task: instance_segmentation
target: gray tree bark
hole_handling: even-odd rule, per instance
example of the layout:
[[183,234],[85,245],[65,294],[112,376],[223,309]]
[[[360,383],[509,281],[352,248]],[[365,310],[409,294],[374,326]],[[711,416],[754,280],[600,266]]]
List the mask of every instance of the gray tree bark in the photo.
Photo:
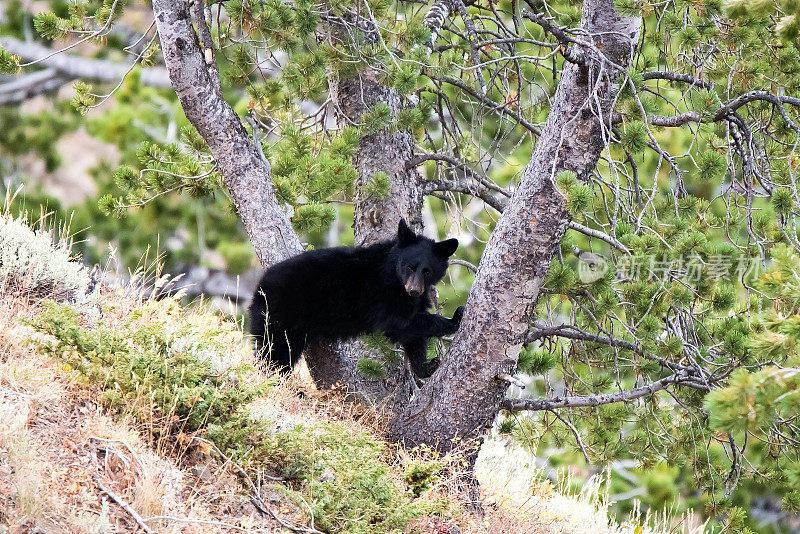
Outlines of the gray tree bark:
[[[400,219],[404,218],[416,231],[421,232],[423,199],[422,180],[415,166],[409,164],[413,158],[413,137],[408,131],[392,132],[382,131],[363,137],[353,162],[358,174],[354,223],[355,243],[359,245],[369,245],[395,237]],[[311,374],[319,387],[341,387],[391,411],[399,411],[407,404],[414,389],[413,378],[404,364],[389,366],[384,380],[367,380],[355,368],[359,360],[366,357],[381,358],[380,354],[367,348],[360,340],[347,343],[341,343],[335,348],[317,345],[306,351],[306,360]],[[332,90],[337,96],[339,106],[350,123],[358,123],[362,114],[380,102],[386,102],[394,115],[400,110],[401,98],[395,90],[379,84],[374,78],[374,73],[369,70],[362,75],[342,81]],[[386,173],[390,185],[388,193],[382,198],[369,198],[365,192],[365,186],[378,171]]]
[[[422,232],[422,208],[423,202],[422,179],[415,166],[409,164],[414,158],[413,150],[414,142],[412,134],[406,131],[390,132],[381,131],[364,137],[354,159],[354,165],[359,174],[354,225],[357,245],[366,245],[395,237],[400,218],[405,218],[407,223],[418,232]],[[368,71],[363,76],[343,81],[339,86],[338,95],[341,108],[350,120],[358,121],[361,115],[380,102],[388,104],[394,115],[401,109],[400,97],[395,90],[379,84],[374,78],[375,73]],[[389,178],[389,192],[382,198],[368,197],[364,191],[366,183],[378,172],[385,172]]]
[[205,46],[203,51],[192,23],[188,0],[153,0],[153,10],[165,61],[171,82],[180,100],[186,116],[207,143],[218,166],[262,266],[266,267],[302,251],[301,243],[284,210],[277,202],[271,180],[270,165],[259,153],[233,109],[224,99],[220,91],[219,75],[212,57],[207,63],[204,54],[211,53],[211,35],[202,13],[204,2],[195,0],[194,7],[197,14],[194,18]]
[[444,362],[400,416],[392,422],[391,437],[408,445],[426,444],[441,451],[450,450],[458,438],[463,440],[480,439],[493,422],[509,385],[498,375],[513,374],[549,264],[558,248],[570,219],[554,180],[558,171],[567,170],[575,172],[579,179],[586,179],[595,168],[604,145],[602,131],[610,122],[614,80],[628,64],[640,32],[640,20],[621,16],[615,9],[613,0],[586,0],[583,5],[581,30],[594,46],[586,50],[587,65],[569,63],[565,66],[547,121],[529,162],[485,249],[469,296],[463,321]]

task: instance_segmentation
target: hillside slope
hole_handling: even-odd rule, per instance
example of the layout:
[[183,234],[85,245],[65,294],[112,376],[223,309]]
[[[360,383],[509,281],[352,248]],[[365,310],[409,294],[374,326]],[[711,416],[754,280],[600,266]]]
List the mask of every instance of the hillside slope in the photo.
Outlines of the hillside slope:
[[517,454],[510,456],[500,440],[485,447],[478,465],[485,516],[475,515],[461,502],[455,481],[462,465],[458,457],[432,458],[423,451],[405,452],[382,440],[385,416],[335,393],[320,392],[297,375],[287,379],[259,372],[252,367],[251,351],[239,325],[196,306],[184,309],[177,299],[145,300],[133,285],[115,288],[95,286],[88,274],[69,260],[67,243],[54,248],[49,233],[28,231],[20,222],[4,216],[0,232],[0,531],[33,533],[180,532],[301,532],[572,533],[653,532],[636,521],[621,526],[610,522],[595,485],[577,498],[561,495]]

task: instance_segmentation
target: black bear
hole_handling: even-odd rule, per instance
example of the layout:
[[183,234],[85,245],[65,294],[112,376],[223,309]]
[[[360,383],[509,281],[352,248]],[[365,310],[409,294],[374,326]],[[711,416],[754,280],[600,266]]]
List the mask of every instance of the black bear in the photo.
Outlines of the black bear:
[[444,277],[448,259],[456,250],[458,242],[455,238],[437,242],[416,234],[401,219],[396,238],[365,247],[340,247],[307,251],[277,264],[267,269],[254,293],[250,307],[250,332],[256,339],[256,358],[270,361],[283,371],[288,371],[299,359],[308,340],[345,340],[376,331],[384,333],[388,339],[403,346],[415,374],[422,378],[429,377],[438,363],[427,361],[427,343],[429,338],[453,334],[458,328],[463,311],[460,307],[451,319],[427,312],[431,305],[429,289]]

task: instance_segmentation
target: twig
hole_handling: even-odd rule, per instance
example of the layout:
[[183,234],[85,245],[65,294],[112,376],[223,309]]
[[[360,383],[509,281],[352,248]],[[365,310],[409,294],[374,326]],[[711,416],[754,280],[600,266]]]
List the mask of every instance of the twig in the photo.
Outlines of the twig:
[[548,326],[539,324],[535,324],[526,338],[526,343],[531,343],[545,337],[555,336],[569,339],[592,342],[625,349],[658,362],[665,367],[677,372],[680,371],[685,371],[692,375],[698,372],[692,367],[687,366],[667,360],[654,354],[649,353],[643,350],[640,346],[633,342],[582,331],[570,325]]
[[590,237],[593,237],[604,241],[608,243],[626,254],[630,254],[631,253],[629,249],[615,238],[605,233],[577,223],[571,220],[568,224],[568,228],[579,232]]
[[[682,375],[674,374],[643,386],[613,393],[584,396],[562,397],[555,397],[551,399],[529,399],[507,398],[502,401],[501,407],[508,410],[551,411],[562,408],[571,408],[592,407],[619,402],[626,402],[654,394],[664,389],[671,384],[680,384]],[[684,373],[683,377],[688,377]]]
[[[38,58],[35,60],[40,64],[56,70],[63,77],[89,79],[101,81],[117,81],[130,69],[130,65],[115,62],[106,60],[90,59],[63,54],[57,55],[59,51],[55,51],[37,43],[23,42],[13,37],[0,37],[0,47],[4,48],[24,59]],[[153,67],[141,69],[141,84],[151,86],[168,88],[172,87],[167,71],[163,68]]]
[[[509,374],[505,373],[500,373],[502,374],[498,374],[496,378],[503,380],[522,389],[526,389],[526,385],[519,379]],[[506,400],[511,400],[510,398]],[[512,399],[515,400],[517,399]]]
[[431,74],[434,79],[458,87],[494,110],[510,116],[529,131],[538,136],[541,134],[540,129],[530,123],[508,107],[500,103],[498,103],[485,96],[480,94],[459,79],[448,76],[437,77]]
[[476,197],[482,200],[489,206],[502,213],[504,206],[502,202],[492,196],[488,188],[480,184],[473,184],[451,180],[443,179],[435,179],[431,180],[426,180],[423,185],[423,190],[427,195],[437,191],[448,191],[466,194]]
[[194,436],[193,435],[192,439],[207,445],[211,447],[218,455],[224,459],[226,463],[229,463],[242,475],[252,491],[251,499],[255,500],[259,503],[261,508],[284,527],[296,532],[301,532],[313,534],[324,534],[313,527],[313,514],[312,517],[312,526],[308,527],[300,525],[295,525],[278,516],[274,511],[265,504],[258,493],[258,489],[245,470],[223,453],[215,444],[208,440]]
[[642,76],[644,80],[661,79],[678,82],[683,82],[706,89],[709,89],[714,86],[711,83],[703,81],[689,75],[662,71],[653,71],[649,72],[644,72]]
[[569,47],[566,45],[571,44],[586,46],[586,44],[578,39],[572,37],[562,28],[555,25],[543,15],[539,13],[534,13],[524,9],[521,16],[539,25],[547,32],[551,34],[558,40],[561,45],[559,50],[564,58],[569,62],[581,65],[586,65],[587,61],[586,56],[583,52],[575,47]]
[[465,267],[476,273],[477,271],[477,266],[465,260],[457,259],[451,259],[447,262],[450,264],[460,265]]
[[260,141],[259,134],[259,127],[255,119],[249,116],[245,117],[247,121],[252,127],[252,132],[253,142],[256,148],[260,158],[264,161],[268,161],[264,154],[262,145]]
[[456,7],[468,33],[470,45],[470,54],[476,71],[475,74],[479,89],[480,95],[486,95],[487,89],[482,70],[480,66],[480,59],[477,48],[475,44],[478,40],[476,28],[463,1],[461,0],[451,0]]
[[578,431],[573,424],[569,421],[560,416],[556,411],[550,410],[553,415],[570,428],[574,435],[576,439],[578,445],[588,465],[591,463],[587,453],[583,442]]
[[261,531],[255,531],[251,529],[238,526],[234,524],[219,521],[194,519],[173,517],[174,516],[153,516],[143,520],[147,522],[160,520],[181,522],[185,523],[217,526],[222,527],[229,528],[244,532],[263,532]]
[[[126,449],[130,452],[131,456],[135,463],[137,468],[141,472],[143,468],[143,465],[136,454],[133,450],[131,446],[125,441],[121,439],[112,438],[112,439],[97,437],[98,436],[90,436],[89,439],[91,441],[96,441],[108,443],[113,443],[115,442],[124,445]],[[124,460],[121,454],[117,451],[113,449],[106,449],[106,451],[112,451],[119,456]]]
[[129,514],[140,527],[148,534],[155,532],[148,527],[145,520],[141,516],[119,497],[102,484],[97,476],[98,475],[93,475],[94,481],[98,488],[102,491]]

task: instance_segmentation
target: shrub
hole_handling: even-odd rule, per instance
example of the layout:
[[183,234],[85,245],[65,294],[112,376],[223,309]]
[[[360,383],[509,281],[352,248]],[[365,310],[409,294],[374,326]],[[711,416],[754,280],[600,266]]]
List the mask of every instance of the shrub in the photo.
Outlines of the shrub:
[[71,261],[69,240],[61,238],[54,242],[51,232],[47,231],[43,227],[36,231],[32,230],[23,219],[13,218],[3,212],[0,216],[0,288],[16,293],[27,294],[38,298],[51,297],[58,301],[82,302],[86,300],[90,287],[90,276],[86,269],[78,263]]
[[29,324],[53,338],[35,340],[40,350],[66,363],[67,367],[101,388],[101,395],[108,405],[134,417],[158,442],[178,446],[194,443],[191,437],[201,435],[252,476],[263,467],[297,483],[280,489],[303,510],[303,500],[311,507],[317,528],[330,533],[354,533],[405,532],[408,522],[423,515],[441,513],[447,501],[427,495],[418,498],[435,476],[435,465],[404,478],[396,465],[386,460],[387,445],[364,431],[355,431],[342,423],[328,422],[297,424],[279,432],[273,416],[259,418],[249,406],[275,384],[275,380],[252,380],[253,367],[245,363],[231,364],[231,354],[242,340],[234,325],[205,313],[185,314],[175,299],[139,302],[119,326],[113,318],[124,315],[111,309],[91,329],[81,326],[79,313],[69,306],[51,303]]

